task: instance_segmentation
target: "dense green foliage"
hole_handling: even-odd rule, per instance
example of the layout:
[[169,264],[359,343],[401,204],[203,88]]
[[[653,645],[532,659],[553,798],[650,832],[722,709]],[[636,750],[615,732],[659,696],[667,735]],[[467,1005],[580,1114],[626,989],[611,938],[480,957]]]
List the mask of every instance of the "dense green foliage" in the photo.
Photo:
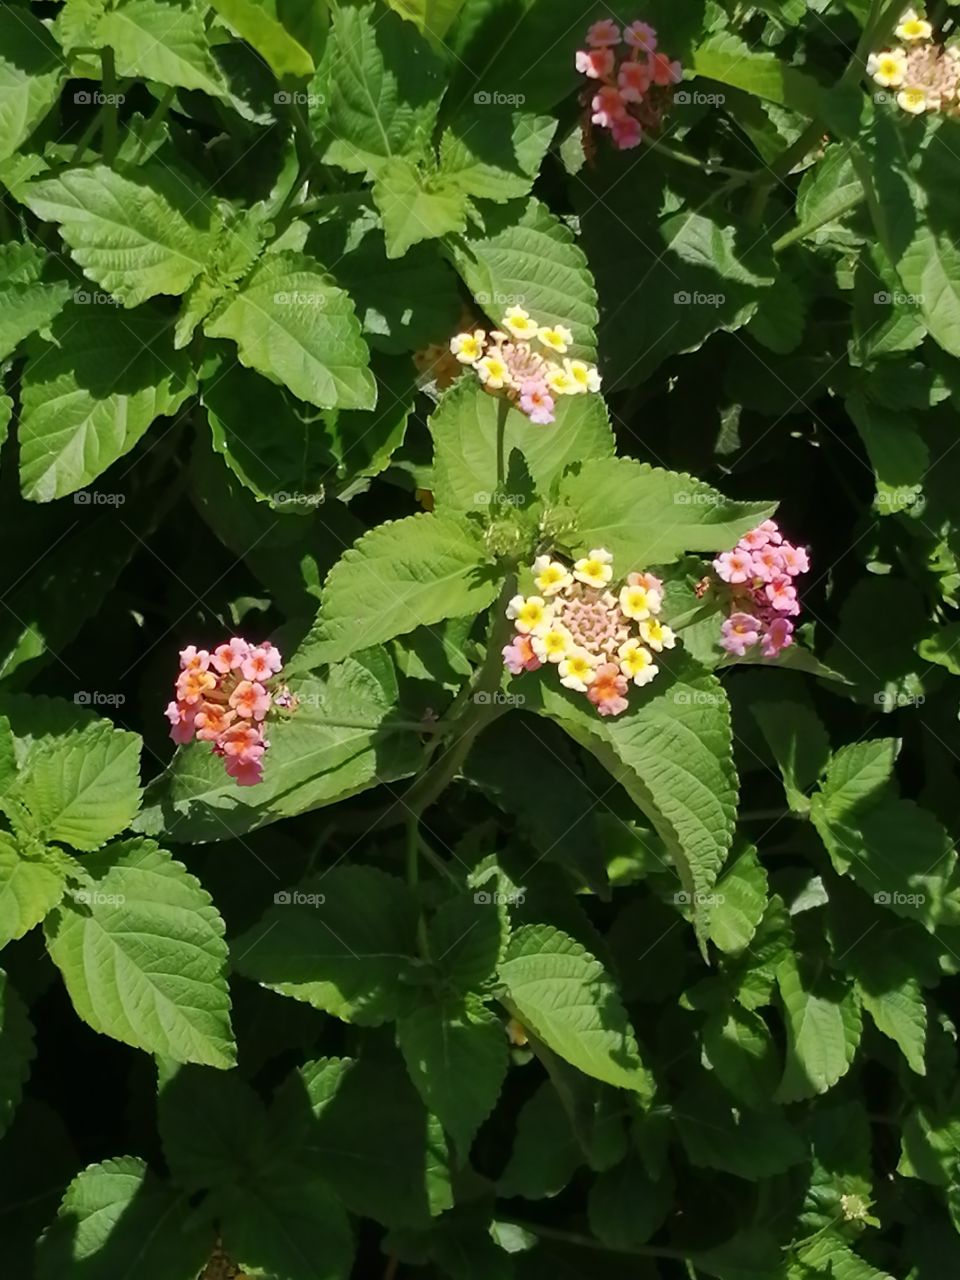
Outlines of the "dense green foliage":
[[[14,1280],[347,1280],[351,1278],[678,1280],[937,1280],[960,1273],[960,873],[957,868],[960,680],[960,125],[948,111],[906,114],[865,75],[868,54],[890,42],[901,6],[875,0],[650,0],[642,12],[573,0],[15,0],[0,7],[0,520],[0,1272]],[[604,716],[546,668],[511,678],[501,664],[508,605],[538,554],[572,561],[595,548],[664,580],[663,617],[679,638],[622,714]],[[212,650],[237,632],[281,648],[294,707],[271,723],[261,782],[239,787],[204,741],[172,748],[162,711],[188,644]],[[724,652],[709,561],[771,516],[811,556],[794,643],[775,658]],[[569,328],[569,357],[598,364],[602,392],[558,397],[555,423],[539,426],[455,363],[447,344],[520,305],[541,326]],[[590,124],[589,91],[574,64],[589,22],[647,20],[684,71],[660,130],[622,151]],[[950,41],[952,5],[926,12]]]

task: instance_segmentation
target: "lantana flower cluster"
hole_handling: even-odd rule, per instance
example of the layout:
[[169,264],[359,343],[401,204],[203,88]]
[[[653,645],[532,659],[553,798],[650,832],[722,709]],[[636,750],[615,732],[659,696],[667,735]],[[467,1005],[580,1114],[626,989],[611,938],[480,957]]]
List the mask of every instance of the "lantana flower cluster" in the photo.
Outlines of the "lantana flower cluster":
[[506,616],[514,623],[514,635],[502,651],[504,665],[513,676],[552,663],[563,686],[585,695],[601,716],[616,716],[627,710],[630,685],[643,686],[653,680],[659,671],[654,655],[675,647],[674,633],[659,620],[663,595],[663,582],[651,573],[631,573],[618,591],[611,587],[613,576],[612,555],[599,547],[569,566],[546,555],[538,556],[532,568],[536,595],[516,595],[509,603]]
[[784,540],[775,521],[767,520],[744,536],[733,550],[723,553],[712,562],[717,576],[730,588],[725,597],[729,615],[722,624],[720,644],[727,652],[741,657],[759,644],[762,657],[775,657],[792,643],[794,625],[791,620],[801,612],[794,579],[809,570],[808,552]]
[[586,362],[566,357],[574,337],[565,325],[539,326],[521,306],[511,306],[504,315],[499,329],[487,334],[481,329],[457,334],[450,342],[450,350],[461,364],[472,368],[487,391],[504,393],[535,424],[548,424],[554,421],[556,397],[600,391],[601,379],[595,367]]
[[605,19],[595,23],[588,29],[586,37],[587,48],[576,53],[576,69],[594,83],[588,87],[584,99],[589,98],[590,122],[610,131],[614,142],[619,149],[628,149],[638,146],[646,132],[660,127],[665,109],[671,99],[670,88],[682,79],[682,65],[658,49],[657,33],[653,27],[643,21],[635,21],[622,30],[615,21]]
[[909,114],[918,115],[928,111],[960,114],[960,48],[952,45],[944,47],[934,40],[932,24],[911,8],[904,13],[895,31],[899,44],[891,48],[869,54],[867,72],[879,86],[896,90],[896,103]]
[[171,738],[180,745],[195,739],[212,743],[214,753],[223,758],[227,774],[242,786],[252,785],[262,780],[263,758],[270,744],[265,735],[266,721],[273,708],[292,708],[296,703],[281,680],[282,660],[280,651],[268,641],[256,646],[237,636],[210,652],[192,645],[181,651],[175,698],[165,710],[171,725]]

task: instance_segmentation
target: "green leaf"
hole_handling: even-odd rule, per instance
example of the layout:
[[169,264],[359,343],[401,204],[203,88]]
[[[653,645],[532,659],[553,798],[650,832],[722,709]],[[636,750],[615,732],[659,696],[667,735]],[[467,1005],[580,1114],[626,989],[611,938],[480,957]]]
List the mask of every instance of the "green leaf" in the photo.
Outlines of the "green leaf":
[[84,488],[133,448],[157,417],[174,415],[196,387],[188,352],[174,352],[169,319],[151,306],[123,315],[114,307],[96,308],[107,312],[94,318],[82,304],[70,304],[53,325],[52,342],[39,345],[26,366],[22,383],[22,410],[19,430],[21,487],[27,500],[47,502]]
[[232,29],[261,55],[278,78],[289,76],[300,78],[311,75],[314,70],[313,58],[285,26],[281,16],[284,7],[281,0],[210,0],[212,6]]
[[200,90],[214,96],[226,96],[226,83],[210,49],[201,9],[187,0],[121,0],[117,7],[105,13],[98,29],[102,42],[114,48],[117,72],[121,77],[143,78],[173,87]]
[[722,952],[741,953],[751,942],[767,905],[767,875],[755,849],[750,846],[727,867],[716,883],[714,896],[715,904],[711,906],[709,922],[709,937]]
[[480,987],[494,976],[505,951],[509,930],[509,922],[505,904],[491,899],[490,892],[480,891],[471,895],[461,894],[442,903],[429,924],[429,953],[444,979],[456,991],[464,995]]
[[376,400],[376,384],[369,367],[369,355],[350,297],[327,278],[320,264],[305,255],[288,251],[272,253],[263,258],[221,309],[203,323],[207,336],[233,339],[238,346],[241,363],[288,387],[299,398],[322,408],[372,409]]
[[171,1070],[172,1064],[161,1063],[157,1107],[158,1127],[166,1162],[177,1184],[192,1194],[247,1179],[252,1171],[258,1175],[271,1157],[271,1134],[260,1099],[236,1071],[223,1073],[206,1067],[181,1066]]
[[469,236],[453,249],[456,266],[474,297],[494,323],[499,325],[508,306],[521,305],[539,325],[566,325],[573,334],[570,356],[593,361],[596,356],[595,331],[598,319],[596,290],[584,255],[569,229],[537,199],[495,207],[485,214],[485,234],[480,237]]
[[150,840],[132,840],[109,847],[84,859],[88,881],[48,917],[45,927],[50,955],[60,969],[77,1014],[95,1030],[153,1054],[224,1068],[233,1065],[234,1055],[225,972],[227,953],[221,918],[198,881]]
[[660,675],[640,693],[635,690],[630,711],[602,722],[585,701],[541,676],[525,685],[526,708],[553,717],[572,737],[593,754],[650,819],[672,857],[684,892],[675,900],[692,905],[699,922],[733,838],[737,795],[728,704],[719,682],[681,652],[659,655]]
[[346,1059],[322,1059],[307,1063],[294,1074],[277,1097],[302,1148],[296,1154],[333,1186],[348,1210],[389,1226],[423,1228],[452,1204],[447,1147],[439,1121],[427,1114],[401,1060],[379,1060],[372,1055],[356,1062]]
[[695,478],[624,458],[590,460],[563,479],[558,492],[577,524],[576,550],[604,547],[613,554],[617,576],[676,560],[684,551],[718,551],[732,548],[740,537],[775,512],[774,503],[733,501]]
[[795,701],[763,701],[751,704],[751,710],[772,752],[782,776],[788,805],[794,813],[807,814],[810,808],[809,794],[830,759],[829,739],[821,720],[810,707]]
[[508,1006],[517,1018],[559,1056],[593,1078],[639,1093],[648,1099],[652,1092],[652,1079],[642,1061],[632,1029],[614,985],[600,963],[576,941],[552,926],[527,924],[514,932],[498,973],[506,988]]
[[857,982],[857,992],[864,1007],[870,1015],[878,1030],[896,1043],[913,1071],[923,1076],[926,1072],[924,1057],[926,1045],[927,1008],[919,983],[914,978],[905,978],[899,987],[887,989],[881,992],[872,991],[862,983]]
[[440,175],[468,196],[501,202],[522,197],[529,193],[557,127],[555,117],[537,115],[521,110],[504,110],[491,104],[479,121],[475,110],[461,115],[443,134],[440,144]]
[[0,1138],[4,1135],[10,1124],[21,1098],[22,1088],[29,1074],[30,1064],[34,1056],[33,1029],[25,1006],[5,973],[0,969]]
[[[470,375],[461,378],[443,396],[428,421],[434,444],[432,488],[438,511],[459,512],[486,507],[497,488],[497,423],[502,401],[484,391],[476,378]],[[556,422],[541,430],[531,430],[528,417],[512,406],[507,409],[504,427],[504,456],[508,459],[515,448],[522,454],[537,491],[546,497],[565,470],[577,462],[614,456],[615,443],[604,401],[600,395],[587,394],[561,397],[556,406]]]
[[936,633],[918,643],[917,650],[923,659],[945,668],[953,675],[960,675],[960,623],[951,623],[935,632]]
[[382,218],[388,259],[401,258],[414,244],[465,230],[466,225],[466,197],[460,189],[441,175],[424,177],[408,159],[394,157],[378,168],[373,194]]
[[555,1196],[568,1184],[573,1173],[585,1161],[567,1115],[552,1084],[546,1080],[523,1106],[518,1119],[516,1136],[509,1162],[498,1180],[497,1189],[500,1196],[511,1198],[519,1196],[532,1200]]
[[480,613],[497,595],[496,571],[487,560],[483,541],[473,527],[448,516],[421,514],[379,525],[363,536],[338,562],[327,577],[317,621],[287,668],[293,673],[340,661],[347,654],[450,618]]
[[882,799],[887,792],[900,744],[895,738],[877,738],[844,746],[831,758],[820,792],[822,811],[827,820],[842,822]]
[[709,78],[811,117],[828,121],[834,130],[847,135],[856,132],[859,121],[860,94],[854,86],[824,87],[812,76],[793,67],[775,53],[754,51],[733,32],[726,31],[710,37],[695,50],[691,66],[696,75]]
[[802,974],[793,955],[781,961],[777,969],[777,979],[786,1017],[788,1041],[785,1069],[778,1093],[780,1101],[792,1102],[826,1092],[848,1071],[856,1052],[862,1028],[859,1000],[852,986],[835,973],[825,972],[813,981]]
[[44,919],[47,913],[58,904],[63,894],[65,883],[62,870],[54,861],[22,857],[13,839],[7,833],[0,833],[0,947],[21,937]]
[[283,818],[315,809],[378,784],[402,778],[415,771],[422,756],[415,734],[390,731],[389,719],[398,698],[396,675],[384,650],[371,650],[331,667],[323,676],[294,679],[290,686],[300,704],[294,714],[277,722],[270,730],[271,745],[263,782],[241,791],[206,744],[196,743],[180,750],[168,775],[159,779],[148,794],[148,807],[137,824],[139,830],[179,841],[221,840]]
[[352,1270],[354,1246],[349,1220],[334,1193],[324,1180],[296,1166],[224,1190],[213,1197],[226,1252],[246,1274],[266,1280],[346,1280]]
[[21,341],[32,333],[50,323],[60,312],[73,291],[69,283],[60,281],[45,283],[36,280],[20,281],[6,279],[0,282],[0,360],[4,360],[13,353]]
[[911,509],[921,496],[923,481],[930,467],[929,450],[919,433],[917,421],[912,415],[901,410],[894,412],[872,403],[862,394],[855,393],[847,397],[846,408],[862,439],[876,477],[877,492],[874,502],[876,510],[883,516]]
[[398,1022],[397,1037],[412,1079],[428,1110],[439,1118],[465,1160],[477,1130],[495,1106],[508,1066],[507,1036],[500,1019],[475,998],[467,997],[461,1001],[422,1005]]
[[447,47],[443,42],[443,38],[463,7],[465,0],[386,0],[390,7],[403,17],[410,20],[442,50]]
[[54,177],[40,179],[28,185],[22,200],[39,218],[61,224],[61,235],[84,274],[115,296],[129,309],[158,294],[183,294],[203,269],[213,249],[210,205],[172,171],[150,163],[125,174],[98,163],[88,168],[68,169]]
[[671,1206],[674,1190],[672,1177],[652,1178],[638,1152],[632,1152],[613,1168],[598,1174],[591,1187],[588,1200],[588,1216],[592,1232],[611,1249],[628,1251],[647,1242],[662,1223]]
[[277,890],[273,905],[260,922],[232,943],[233,966],[238,972],[276,991],[308,1003],[346,1021],[373,1027],[410,1011],[417,995],[411,981],[416,965],[416,908],[403,882],[370,866],[338,866],[291,889]]
[[39,741],[21,775],[19,794],[30,809],[43,839],[67,844],[79,850],[93,851],[124,830],[138,811],[140,798],[140,762],[141,738],[136,734],[115,729],[108,721],[99,720],[79,731]]
[[58,47],[45,25],[28,10],[18,6],[5,5],[0,11],[0,160],[5,160],[16,152],[55,103],[59,95],[64,66]]
[[37,1280],[70,1280],[82,1273],[84,1280],[116,1280],[123,1275],[136,1275],[139,1280],[189,1280],[203,1268],[213,1249],[212,1229],[195,1216],[191,1218],[187,1196],[152,1176],[142,1159],[127,1156],[88,1166],[69,1185],[55,1221],[42,1236],[37,1249]]
[[720,1081],[730,1093],[750,1107],[762,1108],[771,1104],[782,1074],[782,1064],[773,1038],[764,1020],[758,1013],[734,1005],[727,1009],[721,1009],[710,1015],[703,1028],[703,1046],[706,1056]]
[[444,86],[443,65],[414,27],[391,12],[377,12],[373,6],[336,8],[333,15],[328,52],[329,111],[325,124],[330,140],[324,152],[324,160],[354,173],[378,174],[386,161],[396,157],[415,159],[425,157]]
[[700,1168],[716,1169],[753,1181],[772,1177],[798,1164],[806,1158],[806,1147],[795,1126],[789,1122],[780,1107],[757,1110],[740,1106],[705,1073],[699,1081],[683,1090],[676,1099],[675,1114],[681,1140],[691,1163]]

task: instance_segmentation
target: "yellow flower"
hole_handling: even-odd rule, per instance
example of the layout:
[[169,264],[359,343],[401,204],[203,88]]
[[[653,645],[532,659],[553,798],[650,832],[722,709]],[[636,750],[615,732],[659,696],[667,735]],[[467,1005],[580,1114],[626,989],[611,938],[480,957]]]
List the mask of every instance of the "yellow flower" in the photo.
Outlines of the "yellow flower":
[[573,340],[572,332],[564,326],[558,325],[554,327],[544,326],[537,329],[537,337],[544,346],[561,355],[565,353]]
[[934,105],[926,90],[920,87],[907,87],[899,91],[897,95],[897,103],[902,109],[910,114],[918,115]]
[[534,651],[541,661],[559,663],[565,659],[573,646],[572,638],[566,628],[559,624],[553,624],[549,626],[539,628],[532,638],[531,643]]
[[583,649],[573,649],[559,665],[558,672],[562,686],[584,693],[595,678],[594,661],[593,657]]
[[912,42],[928,40],[932,37],[932,25],[924,19],[920,19],[914,9],[907,9],[894,33],[901,39]]
[[642,638],[649,648],[659,653],[664,649],[673,649],[676,642],[674,633],[669,627],[661,623],[655,617],[639,622],[639,630]]
[[564,368],[553,366],[547,374],[546,379],[549,390],[554,396],[561,395],[574,395],[579,393],[581,388]]
[[501,389],[510,382],[509,371],[508,367],[498,352],[494,352],[477,360],[475,367],[481,381],[492,390]]
[[471,333],[460,333],[450,340],[450,349],[460,363],[471,365],[475,364],[483,352],[485,341],[484,330],[478,329]]
[[612,580],[612,554],[601,548],[591,550],[588,557],[582,558],[574,563],[573,576],[578,580],[589,586],[600,589],[607,585]]
[[649,651],[645,648],[635,638],[625,642],[618,650],[618,656],[620,660],[620,669],[623,675],[632,680],[635,685],[642,686],[650,682],[658,674],[658,670]]
[[886,87],[897,87],[902,85],[906,71],[906,53],[898,48],[877,53],[870,53],[867,64],[867,71],[877,84]]
[[619,595],[620,609],[627,617],[639,621],[648,619],[652,613],[656,613],[660,606],[659,593],[640,585],[628,585],[623,586]]
[[534,581],[538,591],[545,597],[550,597],[573,583],[573,578],[566,566],[553,560],[547,555],[537,556],[533,566]]
[[502,322],[503,328],[507,330],[515,337],[519,339],[531,339],[537,335],[537,326],[524,309],[517,305],[508,309],[503,318]]
[[577,385],[577,390],[582,393],[589,392],[599,392],[602,380],[595,367],[578,360],[564,359],[564,366],[565,370]]
[[541,597],[533,596],[525,598],[520,595],[512,597],[507,609],[507,617],[514,620],[516,631],[522,634],[530,633],[545,623],[549,623],[552,617],[552,610]]

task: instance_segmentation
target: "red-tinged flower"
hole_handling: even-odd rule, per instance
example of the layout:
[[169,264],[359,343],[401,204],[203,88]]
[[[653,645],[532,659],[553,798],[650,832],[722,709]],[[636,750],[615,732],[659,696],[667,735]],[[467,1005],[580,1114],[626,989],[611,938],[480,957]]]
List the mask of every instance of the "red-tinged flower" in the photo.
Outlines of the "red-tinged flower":
[[597,668],[594,679],[588,687],[586,697],[594,705],[601,716],[617,716],[627,709],[629,705],[626,695],[629,685],[627,678],[616,663],[607,663]]

